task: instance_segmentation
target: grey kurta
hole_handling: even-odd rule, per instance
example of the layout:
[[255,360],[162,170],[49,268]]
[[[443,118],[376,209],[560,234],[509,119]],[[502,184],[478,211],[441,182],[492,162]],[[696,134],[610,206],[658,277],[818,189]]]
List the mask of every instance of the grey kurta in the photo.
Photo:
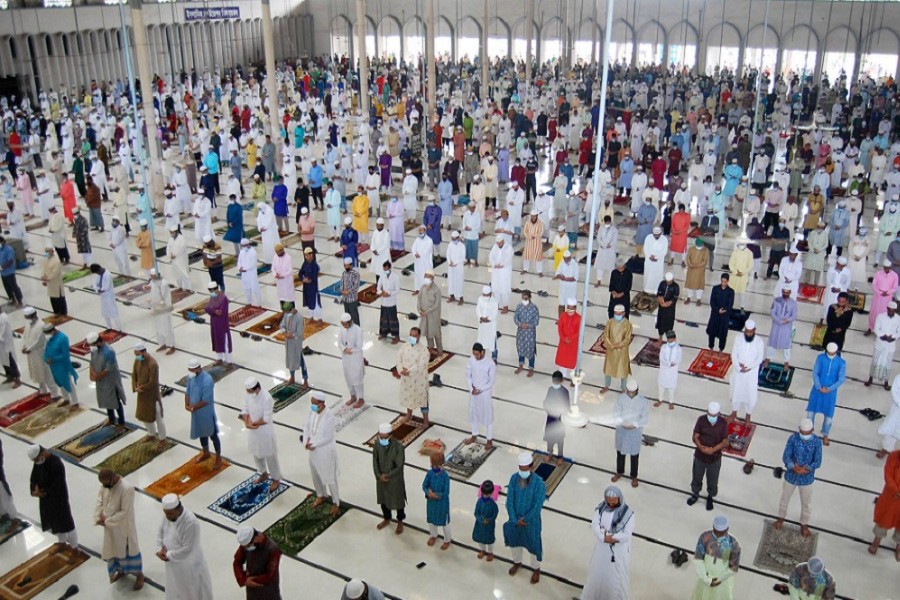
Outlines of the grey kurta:
[[[617,399],[614,414],[616,428],[615,433],[615,444],[617,452],[628,455],[637,455],[640,451],[642,440],[642,430],[649,418],[649,403],[643,395],[638,394],[633,398],[629,398],[627,394],[622,392]],[[624,425],[633,425],[634,429],[626,429]]]
[[421,317],[419,326],[421,330],[422,337],[426,339],[433,337],[441,337],[441,296],[440,287],[433,283],[430,285],[422,286],[417,301],[419,312],[426,311],[425,315]]
[[294,337],[286,337],[285,342],[285,354],[286,368],[290,371],[295,371],[301,369],[304,327],[304,319],[301,314],[292,312],[286,312],[280,324],[281,329],[286,333],[290,333]]
[[[384,447],[376,441],[373,451],[373,470],[376,480],[377,502],[391,510],[399,510],[404,508],[406,504],[406,494],[404,476],[403,472],[405,459],[405,447],[398,441],[390,437],[390,444]],[[383,473],[390,479],[386,482],[382,482],[380,477]]]
[[96,381],[96,395],[99,409],[117,409],[120,399],[123,404],[126,398],[121,376],[115,353],[108,345],[104,344],[100,349],[91,352],[90,368],[98,375],[105,370],[107,375]]

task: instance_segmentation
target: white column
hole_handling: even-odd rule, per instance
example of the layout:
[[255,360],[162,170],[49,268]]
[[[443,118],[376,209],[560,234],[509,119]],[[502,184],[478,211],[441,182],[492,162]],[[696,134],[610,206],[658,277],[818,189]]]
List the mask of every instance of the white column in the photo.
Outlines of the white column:
[[151,49],[148,41],[147,30],[143,19],[142,0],[130,0],[133,39],[134,47],[135,65],[140,83],[140,88],[144,118],[148,138],[146,150],[149,158],[149,170],[148,193],[157,210],[162,210],[163,196],[163,183],[159,150],[156,137],[157,120],[153,103],[153,73],[151,69],[149,60]]
[[359,108],[362,114],[362,118],[367,122],[369,117],[369,92],[367,51],[366,42],[367,24],[365,0],[356,0],[356,11],[357,43],[359,50],[358,66],[359,72]]
[[526,48],[526,84],[530,86],[532,82],[532,58],[535,48],[532,47],[532,42],[534,35],[534,15],[535,9],[534,0],[527,0],[526,5],[525,26]]
[[426,73],[427,81],[427,109],[430,114],[436,114],[437,103],[436,100],[436,71],[435,58],[434,39],[436,34],[434,8],[434,0],[425,0],[426,24],[425,47],[425,58],[427,65]]
[[489,89],[489,65],[488,42],[489,9],[488,0],[483,0],[482,40],[482,54],[481,58],[482,66],[482,77],[481,88],[482,98],[485,102],[490,96]]
[[276,124],[280,121],[279,114],[276,75],[276,67],[274,45],[274,31],[271,11],[270,0],[262,0],[262,27],[266,73],[266,84],[269,110],[268,131],[272,140],[278,139]]

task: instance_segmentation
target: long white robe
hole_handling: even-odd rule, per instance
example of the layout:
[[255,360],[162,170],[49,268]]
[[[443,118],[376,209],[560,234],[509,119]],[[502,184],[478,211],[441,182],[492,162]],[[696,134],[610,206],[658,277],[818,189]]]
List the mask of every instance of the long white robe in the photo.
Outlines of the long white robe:
[[178,169],[174,174],[172,178],[172,184],[175,188],[175,198],[180,211],[186,213],[191,212],[191,202],[190,198],[191,192],[186,173],[183,169]]
[[213,236],[211,223],[212,207],[210,200],[204,196],[199,196],[194,202],[192,213],[195,219],[194,228],[195,240],[202,245],[204,236]]
[[[363,384],[365,372],[365,367],[362,342],[362,331],[359,326],[355,324],[351,324],[349,328],[340,327],[338,342],[338,346],[341,352],[341,358],[344,376],[348,387],[359,386]],[[346,348],[352,351],[348,354],[343,352]]]
[[781,259],[779,266],[779,279],[774,288],[774,297],[778,297],[782,295],[782,291],[785,286],[791,288],[791,297],[798,297],[799,284],[803,268],[802,260],[799,257],[792,262],[789,255]]
[[166,231],[181,224],[180,220],[181,204],[176,196],[170,196],[165,199],[163,211],[165,218]]
[[458,299],[463,297],[464,266],[465,262],[465,246],[463,242],[458,239],[448,244],[446,251],[446,255],[448,266],[447,275],[448,291],[449,295]]
[[155,317],[156,330],[157,334],[157,344],[164,345],[174,346],[174,335],[171,318],[172,303],[171,290],[167,282],[162,279],[152,279],[150,282],[150,308]]
[[[471,355],[467,361],[466,374],[467,383],[470,394],[469,411],[469,422],[473,427],[478,426],[491,427],[494,420],[492,401],[492,392],[495,381],[496,365],[491,358],[484,355],[480,361]],[[473,388],[480,390],[480,394],[471,394]]]
[[[876,317],[873,332],[875,337],[874,350],[872,354],[872,362],[873,368],[869,375],[878,376],[884,373],[882,380],[886,382],[890,379],[891,368],[896,347],[896,338],[900,338],[900,315],[896,314],[892,317],[885,312]],[[884,336],[893,337],[895,341],[891,342],[882,340]],[[873,373],[877,369],[883,373]]]
[[168,560],[165,564],[166,579],[165,584],[166,600],[213,600],[212,585],[200,538],[200,525],[195,515],[185,509],[174,523],[163,517],[157,533],[156,550],[166,547]]
[[116,302],[112,275],[109,270],[105,270],[102,274],[94,276],[93,287],[94,291],[100,295],[100,301],[101,315],[106,319],[111,319],[118,320],[119,316]]
[[336,484],[339,472],[336,442],[336,419],[331,409],[326,407],[321,413],[309,412],[302,440],[304,446],[309,441],[313,447],[313,451],[308,451],[310,469],[318,476],[323,485],[330,486]]
[[414,290],[417,291],[421,289],[426,272],[433,269],[433,260],[434,244],[430,237],[426,236],[418,236],[414,241],[411,247],[411,251],[414,257]]
[[278,242],[279,238],[275,216],[273,211],[266,205],[261,204],[259,208],[259,213],[257,216],[257,228],[261,232],[262,248],[262,262],[266,264],[271,264],[274,256],[274,247]]
[[[900,439],[900,374],[894,378],[891,389],[892,403],[885,419],[878,428],[877,433],[880,435],[890,437],[895,439]],[[884,448],[890,451],[891,448]]]
[[605,543],[605,534],[610,530],[615,513],[613,510],[606,510],[601,514],[598,507],[595,511],[591,524],[592,529],[596,538],[596,542],[591,560],[587,579],[580,600],[628,600],[630,596],[630,543],[635,527],[636,516],[632,513],[620,531],[612,536],[617,541],[613,544]]
[[[496,344],[497,336],[497,319],[499,312],[499,306],[496,300],[493,296],[487,297],[481,294],[476,305],[476,321],[478,329],[477,341],[484,347],[487,352],[492,352]],[[487,322],[482,322],[482,319],[487,319]]]
[[658,384],[660,388],[675,389],[677,385],[680,364],[682,359],[683,353],[681,346],[676,343],[672,347],[667,343],[663,343],[660,349],[659,356],[659,363]]
[[417,199],[418,179],[411,174],[406,176],[403,180],[401,189],[403,206],[408,220],[411,220],[415,218],[417,206]]
[[[839,271],[835,267],[831,267],[828,271],[823,301],[823,308],[822,319],[827,318],[828,307],[837,302],[839,292],[845,292],[849,289],[851,282],[851,271],[846,267]],[[833,287],[837,289],[837,292],[832,291]]]
[[377,230],[371,232],[370,249],[373,254],[368,266],[373,276],[379,277],[383,275],[384,271],[383,265],[384,261],[391,262],[390,246],[390,235],[386,227],[382,227],[381,231]]
[[615,267],[618,238],[618,229],[611,225],[607,228],[605,225],[600,227],[596,237],[597,249],[597,253],[594,264],[595,268],[599,272],[610,273]]
[[172,238],[167,244],[167,254],[170,258],[174,273],[174,280],[177,286],[181,286],[183,282],[190,282],[189,271],[189,262],[186,241],[183,234],[179,234],[177,238]]
[[[764,346],[762,340],[756,335],[749,344],[741,334],[735,341],[731,354],[732,362],[730,384],[730,397],[732,404],[732,411],[738,412],[744,409],[748,414],[752,413],[758,398],[758,373],[759,367],[764,358]],[[746,372],[741,373],[741,364],[750,369]]]
[[573,257],[567,262],[564,258],[559,264],[556,270],[555,274],[563,277],[574,277],[575,281],[569,281],[559,280],[559,305],[564,306],[570,298],[575,298],[577,295],[577,288],[579,272],[579,265]]
[[491,285],[494,297],[497,301],[499,306],[508,308],[511,294],[511,282],[513,255],[512,247],[506,242],[502,248],[496,244],[491,249],[488,260],[488,264],[491,269]]
[[10,355],[15,361],[15,346],[12,326],[6,313],[0,312],[0,365],[6,367],[10,365]]
[[248,415],[251,422],[255,422],[261,419],[266,422],[255,429],[248,429],[248,449],[255,458],[271,457],[277,454],[277,448],[273,418],[274,412],[274,402],[272,396],[264,388],[257,394],[245,393],[241,415]]
[[[660,235],[658,239],[652,234],[645,238],[643,247],[644,261],[643,286],[643,291],[655,296],[658,289],[659,283],[663,280],[665,267],[665,260],[669,245],[668,240],[665,235]],[[652,255],[656,260],[650,260]]]

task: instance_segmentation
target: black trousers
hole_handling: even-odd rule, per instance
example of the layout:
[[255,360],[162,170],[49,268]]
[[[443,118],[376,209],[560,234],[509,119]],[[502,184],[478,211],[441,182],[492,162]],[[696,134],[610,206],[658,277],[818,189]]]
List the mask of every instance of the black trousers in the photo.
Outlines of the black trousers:
[[70,254],[66,245],[62,247],[57,247],[55,249],[60,260],[63,264],[68,264],[70,261]]
[[765,212],[762,225],[763,225],[764,232],[768,235],[770,231],[770,227],[773,231],[778,226],[779,220],[779,214],[772,212]]
[[8,355],[9,365],[4,366],[4,374],[7,380],[18,379],[20,376],[20,371],[12,353]]
[[225,290],[224,271],[223,266],[219,266],[209,267],[208,271],[209,273],[210,280],[218,284],[220,290],[224,292]]
[[12,272],[12,274],[0,277],[6,294],[11,302],[13,302],[21,304],[23,300],[23,294],[17,283],[16,274]]
[[311,187],[310,190],[312,199],[316,208],[321,208],[324,206],[323,197],[322,187]]
[[217,433],[215,433],[209,437],[200,437],[200,442],[201,446],[204,451],[208,452],[209,444],[209,440],[212,439],[215,452],[217,455],[221,455],[221,445],[220,440]]
[[343,302],[344,311],[350,315],[352,322],[358,326],[360,325],[359,308],[359,302]]
[[726,335],[716,338],[718,337],[714,335],[708,335],[708,347],[713,348],[717,339],[718,339],[718,346],[719,352],[723,352],[726,345],[727,339],[727,332]]
[[51,307],[55,315],[63,316],[67,315],[67,302],[64,296],[58,297],[51,297],[50,299]]
[[721,457],[710,463],[700,461],[695,457],[693,461],[692,472],[691,491],[693,495],[699,495],[702,488],[702,482],[705,475],[708,498],[712,498],[717,495],[719,474],[721,466]]
[[[392,511],[386,505],[382,504],[381,506],[382,514],[385,520],[392,520]],[[403,508],[396,510],[397,517],[396,521],[400,522],[405,521],[406,516],[405,511]]]
[[106,409],[107,416],[110,422],[116,422],[120,425],[124,425],[125,423],[124,405],[120,401],[116,409]]
[[[636,479],[638,475],[639,461],[639,454],[630,455],[630,471],[629,475],[632,479]],[[616,472],[620,475],[624,474],[626,458],[627,455],[617,452],[616,467]]]

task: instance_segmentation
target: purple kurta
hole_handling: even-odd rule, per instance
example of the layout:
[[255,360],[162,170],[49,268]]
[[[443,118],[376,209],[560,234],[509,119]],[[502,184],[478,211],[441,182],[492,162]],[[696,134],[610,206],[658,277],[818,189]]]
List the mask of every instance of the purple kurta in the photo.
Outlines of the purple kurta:
[[389,154],[383,154],[378,160],[381,178],[381,187],[389,188],[391,184],[391,171],[392,159]]
[[791,348],[793,324],[797,317],[798,304],[792,297],[786,300],[780,296],[774,300],[770,313],[772,321],[772,326],[768,341],[768,346],[777,350],[784,350]]
[[510,171],[509,164],[509,150],[504,148],[498,151],[497,159],[498,163],[498,183],[507,183],[509,180]]
[[877,316],[886,312],[888,304],[893,300],[893,296],[898,287],[898,276],[892,269],[886,273],[883,269],[876,272],[873,279],[873,291],[869,317],[868,328],[874,331],[874,324]]
[[424,209],[423,224],[426,229],[426,233],[437,247],[441,242],[441,231],[440,226],[442,215],[442,211],[440,207],[435,205],[429,205]]
[[211,298],[206,307],[205,312],[210,316],[212,351],[218,353],[232,353],[232,343],[228,316],[229,308],[229,302],[224,293],[219,293],[215,298]]
[[391,245],[391,249],[398,250],[404,250],[405,246],[404,237],[405,233],[404,222],[404,208],[403,203],[398,200],[396,201],[392,200],[387,204],[388,227]]

